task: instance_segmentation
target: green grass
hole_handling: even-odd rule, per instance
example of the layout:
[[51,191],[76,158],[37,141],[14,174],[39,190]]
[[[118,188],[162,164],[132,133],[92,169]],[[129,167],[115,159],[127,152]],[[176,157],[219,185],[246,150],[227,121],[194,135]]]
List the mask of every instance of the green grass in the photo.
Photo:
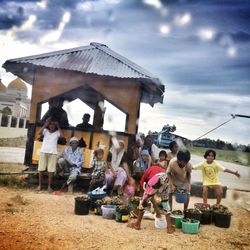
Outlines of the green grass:
[[10,176],[6,175],[2,176],[0,174],[0,186],[6,186],[16,188],[29,188],[30,186],[25,179],[27,177],[21,176]]
[[25,136],[26,137],[10,138],[0,138],[0,147],[17,147],[24,148],[26,147],[26,143],[27,137]]
[[[30,186],[25,179],[27,175],[2,175],[0,174],[0,186],[6,186],[18,188],[29,188]],[[0,173],[8,171],[11,172],[20,170],[24,170],[26,167],[26,166],[18,164],[12,164],[4,163],[0,163]]]
[[27,168],[28,167],[22,164],[8,163],[0,163],[0,172],[3,171],[14,171],[23,170]]
[[[250,153],[246,152],[236,151],[223,150],[215,149],[216,153],[216,159],[218,160],[222,160],[222,161],[234,163],[245,166],[249,166],[250,168]],[[188,149],[191,153],[196,155],[203,156],[206,150],[207,150],[206,148],[198,147],[188,147]]]

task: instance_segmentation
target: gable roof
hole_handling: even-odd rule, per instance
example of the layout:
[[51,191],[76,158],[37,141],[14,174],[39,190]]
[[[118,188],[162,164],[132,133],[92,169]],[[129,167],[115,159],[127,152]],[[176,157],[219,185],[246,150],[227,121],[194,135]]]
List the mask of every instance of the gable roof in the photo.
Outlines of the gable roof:
[[141,101],[153,105],[158,102],[163,102],[164,85],[161,84],[160,80],[146,70],[129,60],[110,49],[106,45],[97,43],[90,43],[90,45],[76,48],[63,50],[31,56],[7,60],[3,65],[7,72],[10,72],[18,76],[28,83],[32,85],[33,81],[34,73],[38,67],[45,67],[55,69],[61,69],[80,72],[86,74],[93,74],[100,77],[112,77],[124,79],[134,79],[141,83],[142,93]]

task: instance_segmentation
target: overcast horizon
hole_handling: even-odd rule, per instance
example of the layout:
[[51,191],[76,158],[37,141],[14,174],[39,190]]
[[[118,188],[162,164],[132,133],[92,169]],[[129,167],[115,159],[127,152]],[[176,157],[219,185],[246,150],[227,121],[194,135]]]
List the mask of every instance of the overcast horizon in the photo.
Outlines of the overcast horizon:
[[[177,129],[175,133],[192,140],[230,119],[232,114],[250,115],[250,58],[249,54],[250,46],[250,1],[240,0],[236,1],[230,0],[221,1],[207,0],[202,1],[194,0],[143,0],[139,1],[125,0],[100,0],[86,1],[78,0],[72,1],[60,0],[43,1],[33,0],[2,0],[0,10],[0,47],[1,51],[0,62],[1,66],[8,59],[88,45],[92,42],[97,42],[105,44],[111,49],[139,65],[158,77],[165,86],[164,104],[156,104],[153,108],[145,104],[141,104],[140,115],[139,132],[160,131],[165,124],[176,125]],[[243,144],[250,144],[250,119],[242,118],[236,118],[205,137],[213,139],[219,139],[227,142]],[[1,67],[0,77],[5,85],[15,78],[12,74],[6,72]],[[82,118],[82,109],[73,110],[78,116],[77,120],[72,119],[73,123],[77,123]]]

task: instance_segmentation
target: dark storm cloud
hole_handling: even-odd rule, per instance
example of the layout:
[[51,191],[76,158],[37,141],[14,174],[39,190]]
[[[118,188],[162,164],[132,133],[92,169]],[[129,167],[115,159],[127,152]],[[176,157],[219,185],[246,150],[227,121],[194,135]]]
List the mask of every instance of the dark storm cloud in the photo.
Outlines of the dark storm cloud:
[[21,6],[17,6],[14,8],[10,10],[7,10],[7,7],[3,5],[1,10],[0,11],[0,29],[2,29],[3,30],[12,28],[14,26],[20,26],[22,23],[26,18],[25,13],[24,15],[24,10]]
[[231,36],[234,42],[250,42],[250,33],[249,33],[242,31],[238,31],[240,32],[232,33]]

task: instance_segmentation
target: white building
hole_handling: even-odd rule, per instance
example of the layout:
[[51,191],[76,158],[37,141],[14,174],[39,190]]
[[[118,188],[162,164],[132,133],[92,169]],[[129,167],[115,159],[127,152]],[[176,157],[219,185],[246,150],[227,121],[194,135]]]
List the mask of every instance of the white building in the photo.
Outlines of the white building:
[[14,117],[29,119],[30,105],[30,99],[28,99],[28,95],[27,94],[28,90],[26,85],[20,78],[16,78],[16,79],[9,83],[7,88],[3,83],[2,83],[0,78],[0,111],[2,111],[5,109],[9,110],[11,115]]

